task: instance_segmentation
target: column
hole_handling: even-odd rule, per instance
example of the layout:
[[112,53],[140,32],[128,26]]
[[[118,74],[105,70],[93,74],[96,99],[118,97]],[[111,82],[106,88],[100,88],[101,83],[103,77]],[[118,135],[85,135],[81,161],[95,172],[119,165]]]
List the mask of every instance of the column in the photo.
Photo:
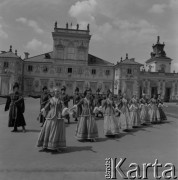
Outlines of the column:
[[142,87],[142,94],[145,93],[146,93],[145,82],[145,80],[143,80]]
[[147,93],[151,99],[150,85],[150,80],[147,80],[147,85],[146,90],[147,88]]
[[136,91],[135,93],[139,99],[140,95],[140,84],[138,80],[136,82]]
[[173,100],[175,97],[175,82],[173,82],[172,85],[172,95],[171,99]]
[[1,76],[0,77],[0,96],[2,93],[2,87]]
[[157,84],[158,88],[159,89],[157,90],[159,95],[161,92],[160,88],[161,84],[160,80],[158,80]]
[[165,97],[165,92],[166,84],[165,80],[163,80],[162,91],[162,96]]

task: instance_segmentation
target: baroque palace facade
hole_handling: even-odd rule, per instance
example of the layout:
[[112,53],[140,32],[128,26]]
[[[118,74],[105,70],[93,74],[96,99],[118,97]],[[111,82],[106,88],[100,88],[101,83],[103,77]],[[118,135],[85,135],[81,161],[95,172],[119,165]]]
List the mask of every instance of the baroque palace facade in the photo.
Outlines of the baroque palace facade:
[[128,54],[126,54],[126,58],[119,61],[116,65],[88,53],[89,51],[89,45],[91,36],[90,33],[89,24],[85,30],[80,30],[77,24],[76,29],[70,28],[67,23],[65,28],[58,28],[56,21],[54,28],[54,32],[52,32],[53,42],[53,50],[54,51],[32,57],[29,57],[29,53],[25,52],[25,59],[23,59],[17,55],[17,51],[13,52],[11,45],[9,51],[2,51],[0,54],[0,94],[7,94],[12,91],[12,85],[18,81],[24,94],[35,93],[40,93],[43,86],[47,86],[51,91],[54,86],[61,88],[64,84],[66,86],[68,94],[73,94],[76,87],[79,87],[81,93],[83,93],[86,88],[90,87],[94,93],[99,89],[101,93],[106,93],[108,89],[109,89],[116,94],[121,93],[126,93],[129,99],[134,94],[140,97],[142,93],[144,93],[151,97],[154,94],[160,93],[165,101],[174,100],[178,100],[178,73],[171,73],[171,65],[172,59],[166,56],[164,49],[165,44],[160,42],[159,35],[155,45],[153,45],[153,52],[150,53],[151,57],[146,61],[145,65],[136,62],[134,58],[128,58]]
[[[43,86],[47,86],[51,91],[54,86],[60,87],[66,86],[66,90],[68,94],[72,94],[77,86],[80,90],[80,93],[83,93],[86,88],[90,87],[94,93],[98,88],[103,94],[109,89],[113,90],[114,72],[114,64],[107,61],[101,59],[88,53],[89,49],[89,44],[91,36],[90,33],[89,24],[85,30],[80,30],[77,24],[76,29],[70,28],[67,23],[65,28],[57,28],[57,21],[54,28],[54,32],[52,32],[53,42],[53,51],[43,54],[32,57],[28,57],[29,54],[26,51],[25,55],[25,59],[22,59],[12,52],[12,47],[9,52],[2,52],[0,55],[1,70],[0,71],[0,94],[7,94],[12,89],[11,85],[17,78],[12,79],[11,76],[18,76],[17,72],[6,73],[3,69],[9,69],[10,72],[15,68],[10,64],[15,64],[14,57],[21,62],[22,75],[21,73],[22,80],[18,81],[23,87],[23,92],[26,94],[33,92],[35,93],[39,93]],[[5,63],[9,63],[9,67],[5,66]]]

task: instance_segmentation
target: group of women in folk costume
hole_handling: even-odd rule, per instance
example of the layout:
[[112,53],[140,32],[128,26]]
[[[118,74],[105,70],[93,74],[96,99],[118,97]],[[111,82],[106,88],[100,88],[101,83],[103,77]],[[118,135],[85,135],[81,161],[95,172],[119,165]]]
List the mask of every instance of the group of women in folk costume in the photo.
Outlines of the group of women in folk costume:
[[160,97],[161,97],[159,94],[157,99],[155,94],[153,97],[154,98],[151,98],[148,104],[149,109],[148,113],[149,111],[149,116],[150,122],[154,124],[155,123],[159,123],[165,120],[167,120],[167,118],[164,112],[163,107],[168,107],[164,105],[163,102]]
[[[144,94],[139,101],[137,99],[135,95],[129,102],[127,99],[125,94],[119,97],[114,101],[112,92],[108,91],[106,98],[99,101],[99,96],[93,96],[90,88],[86,90],[82,98],[79,94],[79,90],[80,89],[76,88],[74,96],[66,99],[65,93],[61,93],[58,88],[54,88],[53,96],[48,94],[46,86],[43,89],[43,94],[39,96],[34,96],[30,95],[30,97],[36,98],[40,98],[40,120],[43,125],[37,141],[37,146],[42,148],[43,150],[48,149],[60,151],[66,147],[66,137],[65,124],[64,120],[72,114],[77,122],[75,136],[79,141],[83,141],[88,140],[94,143],[98,137],[98,130],[96,122],[95,115],[99,112],[103,115],[104,119],[103,127],[104,135],[107,136],[115,136],[119,134],[121,130],[128,130],[145,124],[152,123],[160,122],[167,119],[163,109],[164,105],[160,97],[156,98],[155,96],[148,101]],[[16,83],[13,87],[13,93],[8,96],[0,96],[7,98],[6,106],[5,107],[5,111],[9,110],[9,127],[14,127],[13,132],[17,132],[19,126],[22,126],[23,131],[25,132],[25,127],[26,123],[23,115],[25,108],[23,96],[19,92],[19,85]],[[68,109],[68,103],[69,99],[73,99],[73,107]]]

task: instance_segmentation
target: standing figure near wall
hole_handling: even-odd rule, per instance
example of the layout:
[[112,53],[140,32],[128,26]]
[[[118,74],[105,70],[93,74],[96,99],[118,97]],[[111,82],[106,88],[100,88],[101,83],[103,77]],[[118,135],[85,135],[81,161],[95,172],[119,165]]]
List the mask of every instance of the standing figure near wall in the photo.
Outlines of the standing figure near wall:
[[[75,105],[79,103],[82,98],[79,94],[79,89],[80,88],[76,87],[74,96],[73,97],[73,105]],[[75,121],[78,121],[78,119],[80,116],[82,111],[82,107],[80,106],[78,106],[77,111],[74,115],[73,113],[73,117],[75,118]]]
[[94,107],[93,102],[91,98],[92,94],[91,93],[91,89],[87,89],[84,94],[85,98],[81,99],[79,103],[78,102],[77,107],[82,106],[82,111],[81,116],[78,122],[76,132],[76,138],[79,140],[90,140],[92,142],[96,141],[96,139],[98,136],[98,130],[96,122],[94,116],[94,112],[93,114]]
[[[64,85],[61,89],[61,99],[64,103],[65,107],[69,108],[68,107],[68,104],[71,98],[71,97],[66,94],[66,88]],[[68,121],[68,124],[70,124],[70,117],[68,113],[65,117],[65,119],[69,120]]]
[[104,135],[107,136],[114,136],[118,134],[119,134],[119,127],[118,122],[116,116],[116,111],[115,107],[116,108],[113,100],[113,96],[112,92],[109,92],[107,95],[107,99],[102,102],[102,106],[104,117]]
[[[94,105],[95,107],[99,107],[103,104],[101,103],[103,99],[102,98],[100,94],[99,95],[100,91],[99,88],[96,92],[96,94],[94,98]],[[95,117],[98,117],[98,115],[102,115],[100,116],[103,117],[103,113],[101,111],[97,111],[99,112],[95,113]]]
[[132,124],[132,126],[133,128],[138,127],[141,125],[140,118],[139,104],[138,103],[135,95],[134,95],[131,100],[130,103],[130,108],[129,106],[131,120]]
[[17,83],[15,83],[13,87],[13,93],[7,96],[0,96],[0,97],[4,98],[8,98],[7,99],[5,107],[5,111],[8,111],[9,109],[9,116],[8,127],[12,127],[15,128],[11,131],[14,132],[18,132],[18,127],[22,126],[23,132],[26,132],[25,128],[26,124],[23,113],[25,112],[25,105],[23,96],[19,92],[19,84]]
[[[41,110],[42,109],[43,109],[47,103],[48,103],[50,98],[51,98],[51,96],[48,92],[48,90],[46,86],[44,86],[42,90],[43,91],[41,95],[36,95],[36,96],[34,95],[30,95],[28,96],[36,99],[40,98],[40,112]],[[38,117],[39,122],[42,123],[41,127],[42,127],[45,121],[45,117],[40,113]]]
[[[46,119],[46,120],[43,126],[39,135],[37,143],[37,147],[42,147],[42,150],[51,149],[49,150],[54,150],[60,152],[61,152],[62,149],[60,148],[65,148],[66,146],[66,138],[65,123],[63,117],[63,115],[65,115],[68,109],[65,106],[63,102],[60,98],[60,91],[58,88],[54,88],[54,97],[50,98],[50,100],[49,101],[41,111]],[[64,111],[65,109],[65,113]]]
[[124,92],[121,102],[122,107],[120,107],[120,111],[122,112],[120,118],[120,125],[121,129],[126,130],[126,131],[130,129],[132,129],[132,123],[131,121],[129,108],[128,101],[126,98],[126,94]]
[[151,97],[151,99],[149,103],[150,109],[149,114],[150,112],[150,119],[151,123],[154,123],[152,124],[160,122],[160,115],[157,104],[157,99],[155,94],[152,99]]
[[168,119],[167,118],[163,108],[164,106],[166,107],[168,106],[165,106],[163,102],[161,98],[161,96],[159,93],[157,101],[158,105],[158,108],[160,116],[160,121],[164,121]]
[[148,111],[148,104],[147,103],[146,96],[147,95],[143,94],[141,99],[140,100],[140,107],[139,105],[140,111],[140,116],[141,124],[144,125],[145,125],[150,123],[150,119]]

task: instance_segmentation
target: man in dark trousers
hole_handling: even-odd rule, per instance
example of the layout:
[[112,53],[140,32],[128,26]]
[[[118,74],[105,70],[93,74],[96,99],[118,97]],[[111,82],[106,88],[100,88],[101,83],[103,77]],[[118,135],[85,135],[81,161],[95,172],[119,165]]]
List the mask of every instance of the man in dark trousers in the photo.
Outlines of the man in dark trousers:
[[[102,101],[103,99],[101,95],[100,96],[100,91],[101,90],[97,89],[96,94],[94,98],[94,106],[96,107],[100,107],[102,105]],[[102,115],[100,116],[103,117],[103,113],[100,111],[96,113],[95,116],[98,117],[98,115]]]
[[8,127],[13,127],[12,133],[13,132],[18,132],[18,127],[22,127],[23,132],[26,132],[25,125],[26,127],[26,123],[24,118],[25,106],[24,99],[22,95],[19,91],[19,84],[17,83],[15,83],[13,87],[13,93],[12,93],[7,96],[0,96],[0,97],[5,98],[7,98],[7,101],[5,107],[5,111],[8,111],[9,109],[9,118]]
[[[33,95],[30,95],[28,96],[36,99],[40,98],[40,110],[44,108],[47,103],[48,103],[50,98],[51,98],[51,96],[48,92],[48,89],[45,85],[42,90],[42,94],[40,95],[35,95],[37,96]],[[45,118],[42,114],[41,112],[38,117],[39,122],[42,123],[41,127],[42,127],[45,121]]]
[[[64,106],[68,108],[68,104],[71,98],[71,97],[66,94],[66,88],[64,85],[61,89],[61,100],[63,101],[64,105]],[[70,117],[68,113],[65,117],[68,121],[68,124],[70,124]]]
[[[74,96],[73,97],[73,105],[75,105],[79,103],[82,98],[79,94],[79,89],[80,88],[76,87]],[[78,107],[78,109],[75,115],[74,114],[75,121],[78,121],[79,116],[80,117],[82,109],[80,104]]]

